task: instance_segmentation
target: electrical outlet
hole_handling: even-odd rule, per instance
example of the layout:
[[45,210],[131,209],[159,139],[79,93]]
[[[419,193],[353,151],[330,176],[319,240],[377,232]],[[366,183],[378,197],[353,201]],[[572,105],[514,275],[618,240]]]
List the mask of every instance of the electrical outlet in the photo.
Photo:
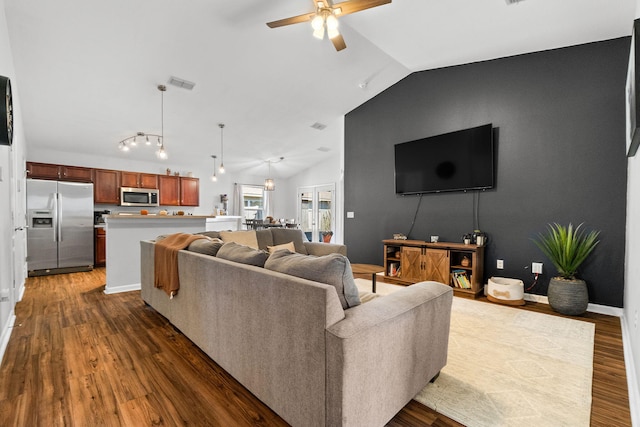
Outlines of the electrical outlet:
[[504,260],[500,259],[498,259],[497,262],[497,269],[504,269]]
[[351,211],[347,212],[347,218],[355,218],[355,213]]
[[531,270],[533,274],[542,274],[543,264],[543,263],[536,262],[532,262],[532,270]]

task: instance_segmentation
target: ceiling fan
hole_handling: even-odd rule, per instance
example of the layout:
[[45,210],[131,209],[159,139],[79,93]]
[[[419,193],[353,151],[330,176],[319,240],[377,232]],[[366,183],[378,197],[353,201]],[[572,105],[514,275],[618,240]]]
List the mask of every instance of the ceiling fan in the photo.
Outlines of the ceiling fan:
[[331,0],[313,0],[316,11],[304,14],[267,23],[270,28],[274,28],[304,22],[311,21],[314,37],[320,39],[324,39],[325,27],[328,36],[337,51],[345,49],[346,45],[342,36],[338,30],[338,22],[337,17],[357,12],[390,3],[393,0],[354,0],[341,2],[334,5]]

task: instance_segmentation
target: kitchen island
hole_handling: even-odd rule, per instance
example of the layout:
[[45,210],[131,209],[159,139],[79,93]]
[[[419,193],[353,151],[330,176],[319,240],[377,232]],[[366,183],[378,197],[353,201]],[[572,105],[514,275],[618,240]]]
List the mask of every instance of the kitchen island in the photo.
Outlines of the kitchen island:
[[106,282],[105,293],[109,294],[137,290],[141,288],[140,267],[140,240],[153,240],[159,235],[182,232],[189,233],[206,231],[207,220],[215,217],[211,216],[187,215],[141,215],[137,214],[127,215],[105,215],[106,233]]

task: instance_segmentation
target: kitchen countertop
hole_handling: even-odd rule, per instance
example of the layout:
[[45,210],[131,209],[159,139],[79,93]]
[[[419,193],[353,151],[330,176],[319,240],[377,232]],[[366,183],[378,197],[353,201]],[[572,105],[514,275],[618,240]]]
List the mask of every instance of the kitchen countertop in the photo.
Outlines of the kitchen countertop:
[[148,218],[157,219],[198,219],[215,218],[215,216],[209,215],[166,215],[150,214],[146,215],[136,214],[120,214],[116,215],[106,215],[105,218],[110,220],[115,219],[150,219]]

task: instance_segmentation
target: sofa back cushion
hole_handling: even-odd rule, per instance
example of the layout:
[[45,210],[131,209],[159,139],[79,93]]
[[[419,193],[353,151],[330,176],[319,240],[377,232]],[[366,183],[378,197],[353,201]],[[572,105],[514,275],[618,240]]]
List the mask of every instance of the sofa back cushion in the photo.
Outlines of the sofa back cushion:
[[295,252],[302,254],[308,254],[305,246],[303,243],[303,239],[304,233],[299,229],[274,228],[270,228],[271,233],[273,238],[273,245],[279,245],[288,243],[293,241],[295,248]]
[[264,267],[265,262],[268,257],[268,253],[262,250],[256,249],[233,242],[223,243],[221,248],[217,252],[216,257],[236,262],[260,267]]
[[245,231],[220,231],[220,237],[225,243],[229,242],[233,242],[256,249],[260,248],[259,247],[256,235],[256,231],[252,230]]
[[263,250],[267,250],[269,246],[273,246],[274,244],[272,235],[271,231],[268,227],[267,229],[263,229],[255,231],[258,244],[258,248]]
[[224,243],[221,239],[217,238],[209,238],[205,239],[199,239],[194,241],[186,248],[190,251],[201,253],[206,255],[215,256]]
[[265,268],[298,277],[334,286],[336,290],[343,309],[354,307],[360,304],[359,293],[353,277],[352,271],[349,260],[345,256],[338,254],[334,254],[318,257],[310,255],[295,254],[285,250],[280,250],[271,254],[264,265]]

